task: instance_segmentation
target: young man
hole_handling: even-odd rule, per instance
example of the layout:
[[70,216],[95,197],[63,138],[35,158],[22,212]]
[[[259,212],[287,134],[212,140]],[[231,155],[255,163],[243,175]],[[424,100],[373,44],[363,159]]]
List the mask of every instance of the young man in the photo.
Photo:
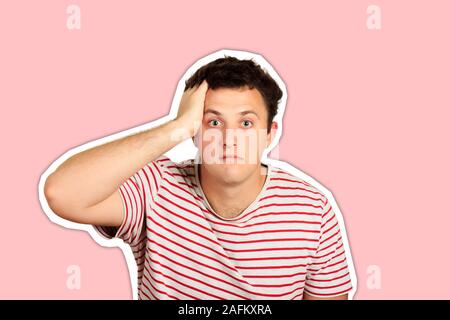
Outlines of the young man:
[[[138,268],[138,299],[346,299],[352,287],[342,237],[336,216],[327,198],[313,186],[282,169],[260,161],[261,154],[275,136],[278,124],[273,121],[282,92],[271,76],[252,60],[242,60],[232,57],[224,57],[211,62],[197,70],[188,81],[175,119],[157,127],[82,152],[65,161],[46,181],[45,192],[49,205],[56,214],[68,220],[93,225],[100,234],[109,239],[118,237],[131,246]],[[199,150],[196,158],[176,163],[163,154],[187,138],[173,133],[180,129],[193,138]]]

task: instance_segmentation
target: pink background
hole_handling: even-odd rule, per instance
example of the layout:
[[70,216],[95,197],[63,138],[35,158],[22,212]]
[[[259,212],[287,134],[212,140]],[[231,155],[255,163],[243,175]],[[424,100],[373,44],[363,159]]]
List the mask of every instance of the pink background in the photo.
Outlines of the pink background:
[[[40,176],[51,163],[69,149],[99,138],[143,124],[168,114],[178,81],[188,67],[198,59],[220,49],[240,49],[261,54],[273,65],[287,86],[288,98],[279,148],[280,158],[309,174],[331,190],[343,214],[358,279],[356,299],[402,298],[413,299],[450,298],[450,258],[448,254],[450,211],[447,205],[450,155],[449,148],[450,87],[449,4],[445,1],[314,1],[307,3],[277,1],[272,4],[226,0],[221,2],[201,1],[168,1],[159,3],[138,1],[2,1],[0,5],[0,88],[2,165],[1,169],[2,229],[1,233],[0,299],[50,299],[132,299],[132,293],[126,263],[120,248],[101,248],[85,231],[69,230],[50,222],[38,201],[38,183]],[[381,31],[366,28],[367,7],[372,4],[381,7]],[[68,30],[66,7],[76,3],[81,9],[81,30]],[[66,268],[73,264],[81,267],[81,290],[68,290]],[[366,284],[369,265],[377,265],[381,271],[381,289],[372,291]]]

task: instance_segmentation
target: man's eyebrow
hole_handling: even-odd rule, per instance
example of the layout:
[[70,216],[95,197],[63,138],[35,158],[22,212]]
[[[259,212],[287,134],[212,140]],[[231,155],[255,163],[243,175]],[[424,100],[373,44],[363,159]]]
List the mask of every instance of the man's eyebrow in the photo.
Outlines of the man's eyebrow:
[[[240,115],[244,115],[249,114],[251,113],[255,115],[259,118],[259,115],[255,112],[251,110],[245,110],[238,113]],[[218,111],[213,109],[206,109],[204,113],[212,113],[217,115],[219,116],[223,115]]]
[[259,118],[259,115],[255,112],[251,110],[246,110],[241,112],[238,114],[243,115],[252,113],[253,114],[258,118]]

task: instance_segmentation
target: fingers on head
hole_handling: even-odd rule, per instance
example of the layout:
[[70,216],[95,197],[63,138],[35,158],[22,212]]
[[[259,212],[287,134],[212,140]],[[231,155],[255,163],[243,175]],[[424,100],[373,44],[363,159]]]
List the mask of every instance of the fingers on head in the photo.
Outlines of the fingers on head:
[[207,89],[208,88],[208,84],[206,80],[201,81],[203,82],[197,84],[190,88],[186,90],[187,92],[192,93],[196,91],[201,88],[203,89]]

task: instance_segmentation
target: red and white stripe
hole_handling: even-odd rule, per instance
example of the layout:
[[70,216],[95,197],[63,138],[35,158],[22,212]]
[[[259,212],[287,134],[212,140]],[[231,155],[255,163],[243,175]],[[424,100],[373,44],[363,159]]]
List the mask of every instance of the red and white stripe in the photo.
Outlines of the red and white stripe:
[[270,165],[268,179],[262,191],[253,204],[237,217],[225,219],[215,214],[205,197],[196,177],[195,164],[193,159],[178,164],[163,155],[137,172],[119,187],[124,206],[125,220],[119,228],[100,226],[94,226],[99,233],[108,239],[118,237],[131,246],[138,266],[138,277],[139,299],[302,299],[304,292],[319,297],[329,297],[347,293],[352,289],[352,285],[339,226],[336,216],[327,198],[313,186],[284,170]]

